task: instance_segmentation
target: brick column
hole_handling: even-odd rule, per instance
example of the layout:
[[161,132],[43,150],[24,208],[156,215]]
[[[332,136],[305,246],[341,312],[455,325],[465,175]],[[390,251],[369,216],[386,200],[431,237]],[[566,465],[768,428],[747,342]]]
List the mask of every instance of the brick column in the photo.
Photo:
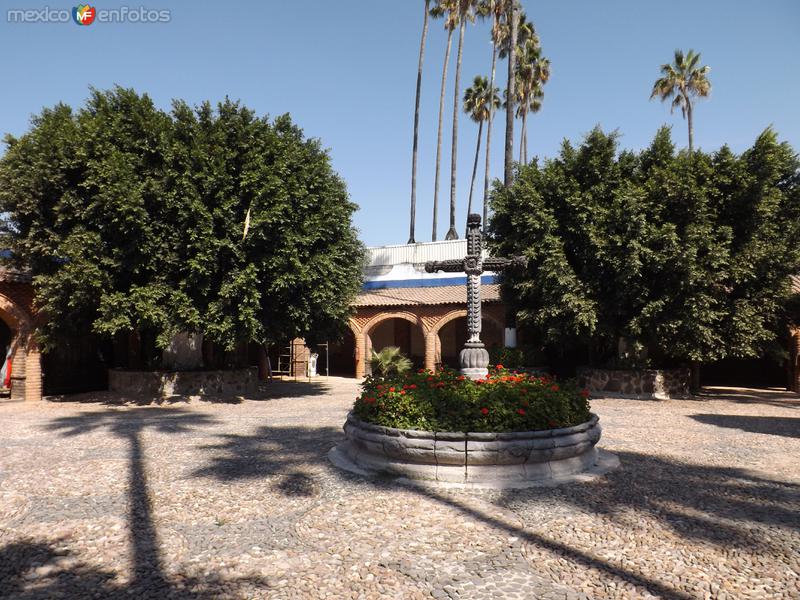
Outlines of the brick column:
[[365,367],[365,358],[366,354],[365,334],[361,332],[354,334],[355,344],[355,374],[356,378],[361,378],[365,377],[366,370]]
[[28,349],[25,361],[25,373],[26,377],[24,397],[26,401],[40,401],[42,398],[42,383],[41,356],[38,347],[34,345]]
[[796,332],[792,339],[793,343],[793,352],[790,354],[792,362],[792,391],[800,393],[800,331],[796,331]]
[[425,369],[431,371],[435,371],[436,361],[436,354],[438,334],[430,330],[425,337]]

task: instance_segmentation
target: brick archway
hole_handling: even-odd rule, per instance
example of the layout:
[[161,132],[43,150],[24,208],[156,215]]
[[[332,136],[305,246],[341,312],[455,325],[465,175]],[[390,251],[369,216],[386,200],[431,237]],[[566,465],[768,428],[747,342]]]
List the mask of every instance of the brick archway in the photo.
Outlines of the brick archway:
[[[441,341],[439,337],[439,333],[442,328],[449,323],[459,318],[467,318],[467,309],[456,309],[445,314],[435,321],[426,335],[426,361],[425,368],[429,370],[434,370],[441,354]],[[504,325],[500,320],[484,308],[482,311],[482,319],[490,322],[499,328],[502,333]]]
[[[11,397],[15,399],[23,399],[27,401],[40,400],[42,392],[41,357],[39,348],[33,336],[33,319],[26,309],[0,287],[0,317],[12,332],[11,347]],[[5,356],[1,356],[0,361],[5,360]]]
[[393,311],[391,312],[379,313],[367,321],[359,331],[356,331],[355,323],[351,321],[350,325],[353,330],[356,337],[356,377],[361,378],[365,376],[366,372],[367,356],[371,350],[371,344],[370,335],[375,328],[382,323],[388,320],[395,319],[401,319],[409,322],[413,325],[417,326],[424,340],[426,340],[425,349],[425,363],[427,366],[428,360],[428,350],[427,337],[429,332],[422,318],[418,315],[408,311]]

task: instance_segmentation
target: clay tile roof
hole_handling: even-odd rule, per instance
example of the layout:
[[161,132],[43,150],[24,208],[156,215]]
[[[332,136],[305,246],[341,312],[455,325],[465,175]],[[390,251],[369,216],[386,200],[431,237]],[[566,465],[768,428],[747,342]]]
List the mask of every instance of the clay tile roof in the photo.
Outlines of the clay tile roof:
[[792,293],[799,294],[800,292],[800,275],[790,275],[791,285],[791,289]]
[[[460,285],[450,286],[394,288],[367,290],[361,290],[354,303],[355,306],[413,306],[455,304],[466,304],[466,285]],[[500,302],[500,284],[483,284],[481,288],[481,298],[483,302]]]
[[32,280],[30,273],[10,268],[0,267],[0,282],[17,283],[30,283]]

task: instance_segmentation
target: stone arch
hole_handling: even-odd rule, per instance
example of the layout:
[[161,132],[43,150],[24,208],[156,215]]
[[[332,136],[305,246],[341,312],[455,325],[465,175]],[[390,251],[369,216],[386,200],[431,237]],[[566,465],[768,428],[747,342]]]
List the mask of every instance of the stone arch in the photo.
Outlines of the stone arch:
[[[11,397],[16,399],[33,400],[40,400],[42,391],[41,358],[39,347],[33,335],[33,320],[27,311],[16,301],[12,297],[0,292],[0,317],[12,331],[11,350]],[[5,360],[5,356],[1,356],[0,361]]]

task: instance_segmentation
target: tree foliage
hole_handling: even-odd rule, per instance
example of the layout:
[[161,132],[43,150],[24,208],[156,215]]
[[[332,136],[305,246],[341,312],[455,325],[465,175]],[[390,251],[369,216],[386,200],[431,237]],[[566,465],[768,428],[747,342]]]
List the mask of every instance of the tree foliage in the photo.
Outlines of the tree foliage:
[[38,303],[46,318],[39,332],[44,344],[53,344],[61,336],[89,330],[107,336],[135,330],[152,334],[163,347],[177,331],[198,332],[229,350],[241,342],[270,342],[297,336],[335,337],[344,325],[360,281],[364,250],[350,221],[356,206],[349,201],[344,182],[333,172],[328,155],[317,140],[307,139],[286,114],[271,121],[230,100],[193,107],[176,100],[170,113],[157,109],[148,96],[117,87],[110,91],[93,91],[85,106],[75,111],[61,104],[34,117],[30,131],[18,139],[7,137],[7,152],[0,162],[0,205],[9,217],[6,223],[16,259],[32,272]]
[[709,361],[725,357],[756,357],[774,340],[784,318],[790,276],[800,271],[800,179],[798,158],[788,144],[780,143],[771,128],[762,133],[750,149],[738,156],[725,146],[714,154],[675,152],[668,128],[661,128],[649,148],[637,154],[617,151],[617,134],[594,129],[578,148],[565,141],[558,158],[522,167],[512,189],[494,189],[491,249],[499,255],[523,254],[530,260],[525,271],[504,276],[504,294],[518,311],[519,325],[554,343],[569,338],[587,340],[599,360],[613,361],[621,338],[649,349],[650,357],[658,362]]

